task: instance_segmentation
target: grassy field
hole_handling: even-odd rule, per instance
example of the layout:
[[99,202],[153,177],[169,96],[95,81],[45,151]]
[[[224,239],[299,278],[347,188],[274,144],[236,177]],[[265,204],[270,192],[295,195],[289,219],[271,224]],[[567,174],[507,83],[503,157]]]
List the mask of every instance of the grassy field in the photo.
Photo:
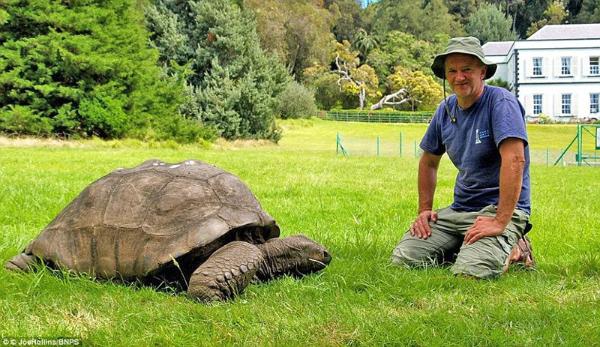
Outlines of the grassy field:
[[[58,276],[46,271],[33,274],[15,274],[0,268],[0,338],[39,338],[77,337],[86,345],[207,345],[275,345],[279,346],[396,345],[432,346],[441,345],[525,346],[550,345],[585,346],[600,345],[600,247],[598,210],[600,198],[600,169],[585,167],[548,167],[543,164],[532,164],[533,224],[532,239],[538,263],[537,271],[512,271],[496,281],[481,281],[453,277],[447,269],[410,270],[389,266],[390,253],[416,213],[416,160],[413,156],[335,156],[335,136],[338,131],[348,138],[373,138],[377,136],[396,138],[401,131],[407,144],[420,138],[425,125],[361,124],[308,120],[283,122],[284,136],[279,145],[255,142],[220,143],[209,149],[168,144],[145,144],[134,141],[60,143],[0,140],[0,259],[2,263],[19,252],[70,201],[91,182],[118,167],[131,167],[151,157],[173,162],[195,157],[237,174],[249,185],[264,207],[278,222],[284,235],[303,233],[327,246],[334,259],[324,272],[298,280],[289,278],[249,287],[244,294],[232,301],[208,305],[198,304],[180,295],[69,276]],[[576,134],[573,126],[529,126],[531,150],[561,150]],[[450,203],[455,172],[448,160],[442,160],[436,204],[439,208]]]

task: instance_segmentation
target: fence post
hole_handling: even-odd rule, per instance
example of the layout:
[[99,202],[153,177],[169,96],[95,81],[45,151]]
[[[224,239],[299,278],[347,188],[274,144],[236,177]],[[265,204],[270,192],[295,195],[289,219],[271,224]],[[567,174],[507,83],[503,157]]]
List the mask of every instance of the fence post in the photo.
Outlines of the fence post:
[[399,141],[399,154],[401,158],[402,156],[402,143],[403,139],[402,132],[400,132]]
[[377,156],[379,157],[380,155],[380,136],[377,136],[376,145]]
[[581,166],[583,162],[583,142],[582,135],[583,137],[582,129],[582,125],[578,123],[577,128],[578,143],[577,152],[577,166]]
[[414,152],[415,158],[418,158],[417,149],[417,142],[415,139],[414,144]]
[[546,165],[548,168],[549,164],[549,159],[550,155],[549,152],[549,148],[547,148],[546,151]]

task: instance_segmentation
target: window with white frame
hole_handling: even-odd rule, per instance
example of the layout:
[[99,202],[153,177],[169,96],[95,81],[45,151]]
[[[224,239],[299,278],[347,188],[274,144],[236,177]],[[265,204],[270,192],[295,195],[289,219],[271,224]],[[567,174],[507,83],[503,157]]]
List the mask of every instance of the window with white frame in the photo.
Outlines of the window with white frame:
[[570,115],[571,113],[571,94],[562,94],[561,97],[561,113],[564,115]]
[[541,57],[534,57],[532,63],[533,61],[533,70],[532,72],[533,76],[542,76],[543,60]]
[[590,57],[589,60],[589,74],[592,75],[600,75],[600,58],[598,57]]
[[600,112],[599,101],[600,103],[600,93],[594,93],[590,94],[590,113],[594,114]]
[[561,75],[571,75],[571,57],[561,57]]
[[534,94],[533,97],[533,114],[536,115],[541,114],[542,112],[542,103],[543,97],[542,99],[542,94]]

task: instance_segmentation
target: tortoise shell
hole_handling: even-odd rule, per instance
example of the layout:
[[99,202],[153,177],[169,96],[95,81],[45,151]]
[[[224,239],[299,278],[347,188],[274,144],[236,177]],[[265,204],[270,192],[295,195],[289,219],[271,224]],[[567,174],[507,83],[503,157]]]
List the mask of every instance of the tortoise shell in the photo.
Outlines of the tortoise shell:
[[123,279],[141,278],[183,260],[194,267],[223,245],[234,240],[241,240],[253,243],[262,243],[266,240],[279,236],[279,228],[273,218],[263,211],[255,196],[239,178],[214,166],[199,161],[189,160],[174,165],[155,160],[150,160],[130,169],[119,169],[101,178],[87,187],[54,219],[28,247],[26,251],[56,266],[105,278],[119,277]]

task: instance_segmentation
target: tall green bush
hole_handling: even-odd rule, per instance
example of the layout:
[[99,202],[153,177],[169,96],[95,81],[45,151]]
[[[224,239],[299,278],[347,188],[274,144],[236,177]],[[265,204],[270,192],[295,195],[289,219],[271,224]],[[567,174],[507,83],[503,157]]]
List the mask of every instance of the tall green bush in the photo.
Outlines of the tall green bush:
[[152,119],[177,119],[178,109],[184,95],[183,83],[165,75],[157,64],[159,53],[148,45],[148,33],[144,25],[143,16],[135,0],[28,1],[22,0],[5,0],[0,5],[7,14],[0,25],[0,112],[2,116],[0,131],[17,134],[74,136],[79,137],[98,136],[104,138],[117,138],[133,134],[140,137],[148,137],[163,130],[146,128],[162,123]]
[[315,101],[314,92],[308,89],[296,81],[292,81],[279,96],[278,101],[278,114],[282,119],[295,118],[305,118],[317,115],[318,111]]
[[188,85],[188,98],[181,110],[189,117],[197,119],[206,124],[215,128],[221,136],[229,139],[242,138],[264,138],[276,141],[280,138],[274,122],[274,117],[277,98],[289,80],[285,68],[273,57],[269,57],[261,50],[253,16],[230,0],[213,0],[181,2],[177,0],[157,0],[154,6],[147,11],[147,25],[152,33],[151,40],[159,50],[161,62],[168,67],[170,73],[183,75]]
[[[339,75],[332,72],[327,72],[320,75],[311,81],[311,85],[315,90],[315,99],[316,103],[320,109],[327,110],[334,108],[340,108],[345,105],[344,100],[348,99],[343,93],[339,85],[338,86]],[[352,98],[352,101],[356,103],[356,98]],[[357,107],[353,105],[352,107]]]

